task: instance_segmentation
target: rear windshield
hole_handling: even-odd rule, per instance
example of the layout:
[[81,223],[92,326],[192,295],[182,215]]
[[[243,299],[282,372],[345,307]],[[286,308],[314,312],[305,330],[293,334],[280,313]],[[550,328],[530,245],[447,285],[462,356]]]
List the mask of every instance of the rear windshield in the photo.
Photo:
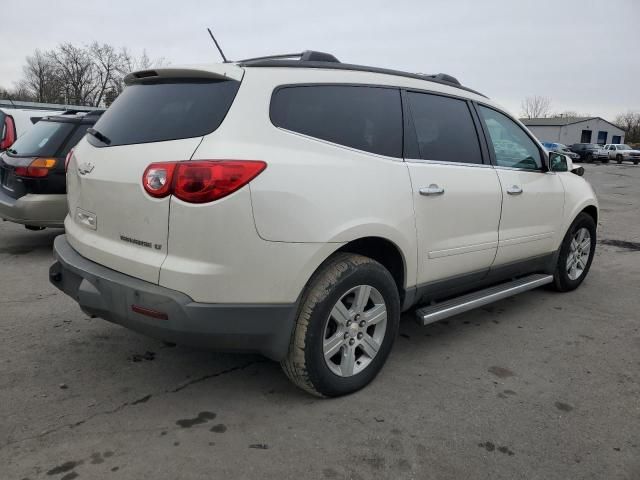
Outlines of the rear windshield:
[[48,121],[44,120],[38,122],[23,135],[19,137],[13,145],[8,150],[9,154],[13,156],[23,156],[27,157],[36,156],[56,156],[65,142],[69,134],[74,128],[76,124]]
[[127,86],[93,128],[109,140],[105,143],[90,134],[87,139],[94,145],[99,147],[156,142],[202,136],[210,133],[218,128],[228,111],[238,90],[240,83],[234,80],[187,80],[179,81],[173,80],[169,82],[148,82]]

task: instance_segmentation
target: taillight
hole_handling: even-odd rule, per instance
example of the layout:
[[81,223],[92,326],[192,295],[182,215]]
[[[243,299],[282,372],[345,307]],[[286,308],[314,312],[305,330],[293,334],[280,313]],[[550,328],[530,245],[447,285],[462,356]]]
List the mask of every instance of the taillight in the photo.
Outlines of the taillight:
[[16,138],[16,134],[15,123],[13,119],[10,115],[6,115],[4,121],[4,127],[3,129],[4,133],[2,138],[0,142],[0,150],[4,150],[8,148],[15,142]]
[[64,166],[65,172],[67,172],[69,163],[73,154],[73,149],[71,149],[66,156]]
[[159,199],[172,194],[183,201],[191,203],[206,203],[220,199],[234,192],[252,180],[266,168],[267,164],[262,161],[240,160],[224,160],[212,161],[199,161],[169,162],[154,163],[148,166],[143,175],[143,185],[148,194]]
[[54,168],[56,164],[56,160],[52,158],[36,158],[27,166],[15,167],[15,173],[17,176],[28,177],[42,178],[47,176],[52,168]]
[[159,198],[165,197],[171,193],[172,180],[174,171],[176,166],[176,162],[164,162],[160,163],[153,163],[146,168],[143,177],[143,185],[148,194],[154,197]]

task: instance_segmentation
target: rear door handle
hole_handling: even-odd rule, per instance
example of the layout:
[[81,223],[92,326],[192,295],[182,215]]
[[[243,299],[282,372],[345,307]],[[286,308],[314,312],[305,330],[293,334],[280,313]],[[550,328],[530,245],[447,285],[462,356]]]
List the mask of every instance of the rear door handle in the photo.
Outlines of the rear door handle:
[[436,184],[431,184],[427,187],[423,187],[419,189],[420,196],[421,195],[426,196],[441,195],[445,192],[444,188],[440,187]]
[[517,185],[513,185],[507,188],[507,193],[511,195],[518,195],[523,193],[523,189],[519,186]]

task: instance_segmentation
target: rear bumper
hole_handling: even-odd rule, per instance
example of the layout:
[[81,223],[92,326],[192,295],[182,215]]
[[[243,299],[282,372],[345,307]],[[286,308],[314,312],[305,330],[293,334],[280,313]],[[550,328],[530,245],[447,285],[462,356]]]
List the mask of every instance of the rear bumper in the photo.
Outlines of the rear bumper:
[[[84,258],[72,248],[63,234],[54,240],[54,254],[57,260],[50,268],[50,280],[52,284],[77,301],[84,312],[104,319],[158,339],[182,344],[228,351],[259,353],[276,361],[283,359],[287,352],[295,320],[297,304],[217,304],[197,303],[185,294],[120,273]],[[166,319],[153,318],[133,311],[132,305],[165,313]]]
[[62,227],[64,223],[64,219],[67,213],[67,203],[65,194],[28,194],[16,199],[9,196],[0,189],[0,218],[16,223],[28,225],[47,227]]

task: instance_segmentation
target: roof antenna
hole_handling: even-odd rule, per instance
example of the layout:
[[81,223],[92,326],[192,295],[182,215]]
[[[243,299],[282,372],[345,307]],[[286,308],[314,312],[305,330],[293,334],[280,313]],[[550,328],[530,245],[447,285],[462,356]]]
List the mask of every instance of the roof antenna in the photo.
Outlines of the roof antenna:
[[222,50],[209,27],[207,30],[209,34],[214,42],[220,54],[223,59],[223,63],[229,63]]

